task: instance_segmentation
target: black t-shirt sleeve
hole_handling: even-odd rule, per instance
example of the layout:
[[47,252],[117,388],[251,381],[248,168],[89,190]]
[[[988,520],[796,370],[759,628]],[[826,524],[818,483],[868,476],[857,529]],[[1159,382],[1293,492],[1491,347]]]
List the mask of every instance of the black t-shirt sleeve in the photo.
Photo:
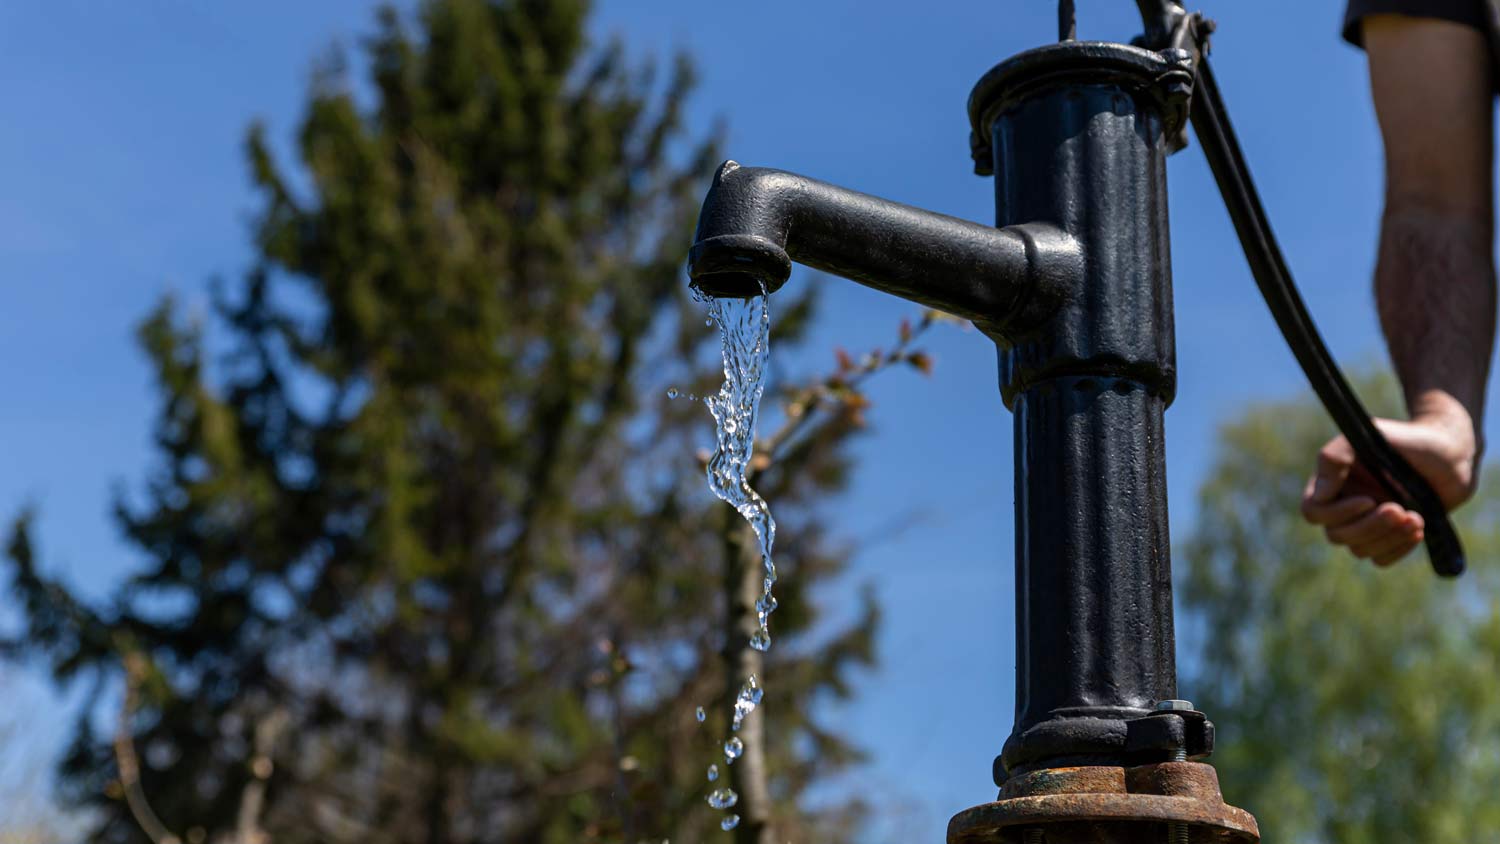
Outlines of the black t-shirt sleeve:
[[1489,24],[1484,0],[1349,0],[1346,12],[1343,33],[1345,39],[1358,46],[1362,46],[1361,22],[1364,17],[1375,14],[1396,14],[1453,21],[1487,31]]

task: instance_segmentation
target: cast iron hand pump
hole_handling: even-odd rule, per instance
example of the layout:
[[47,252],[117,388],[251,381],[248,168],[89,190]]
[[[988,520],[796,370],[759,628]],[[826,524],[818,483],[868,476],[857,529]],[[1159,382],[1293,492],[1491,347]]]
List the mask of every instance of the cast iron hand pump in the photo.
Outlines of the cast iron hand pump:
[[1223,802],[1213,769],[1199,761],[1213,750],[1213,724],[1177,696],[1163,425],[1176,385],[1165,157],[1182,145],[1190,113],[1270,306],[1314,386],[1367,464],[1376,467],[1396,499],[1423,512],[1434,566],[1451,575],[1462,569],[1461,551],[1435,495],[1378,434],[1327,354],[1296,293],[1244,168],[1201,46],[1209,25],[1170,2],[1139,0],[1147,31],[1140,45],[1072,41],[1072,3],[1059,8],[1060,43],[1022,53],[996,66],[978,82],[969,102],[976,171],[995,176],[997,224],[991,227],[895,203],[789,173],[725,163],[705,200],[688,266],[694,285],[713,296],[746,296],[780,288],[796,261],[971,320],[997,344],[1002,397],[1014,416],[1016,551],[1017,696],[1014,727],[994,767],[1001,798],[958,814],[949,824],[949,843],[1034,842],[1258,841],[1254,818]]

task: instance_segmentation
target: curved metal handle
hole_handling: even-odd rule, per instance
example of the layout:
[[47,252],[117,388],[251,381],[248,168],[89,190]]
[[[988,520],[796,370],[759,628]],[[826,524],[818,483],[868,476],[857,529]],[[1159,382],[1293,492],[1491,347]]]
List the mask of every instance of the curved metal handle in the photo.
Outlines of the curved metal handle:
[[1155,49],[1161,49],[1168,46],[1168,40],[1177,29],[1179,23],[1186,13],[1183,7],[1174,0],[1136,0],[1145,28],[1145,41]]
[[[1206,56],[1197,61],[1197,79],[1193,95],[1192,124],[1226,204],[1258,286],[1276,322],[1318,397],[1354,448],[1361,463],[1370,470],[1396,502],[1423,515],[1425,523],[1425,540],[1433,568],[1440,576],[1455,577],[1466,569],[1463,547],[1441,500],[1429,485],[1380,433],[1332,358],[1302,300],[1269,223],[1231,125]],[[1139,0],[1144,14],[1147,4],[1162,7],[1176,4]]]

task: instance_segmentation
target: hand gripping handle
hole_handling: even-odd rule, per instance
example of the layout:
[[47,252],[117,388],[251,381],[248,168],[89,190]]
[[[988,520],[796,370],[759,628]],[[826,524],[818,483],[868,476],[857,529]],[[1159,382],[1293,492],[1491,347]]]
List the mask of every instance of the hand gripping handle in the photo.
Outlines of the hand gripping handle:
[[[1466,569],[1463,547],[1441,500],[1424,478],[1399,454],[1378,430],[1330,355],[1297,289],[1265,213],[1224,106],[1208,58],[1199,57],[1192,106],[1192,124],[1222,194],[1258,286],[1276,322],[1318,397],[1353,447],[1360,462],[1373,473],[1394,501],[1421,514],[1425,522],[1425,540],[1432,565],[1439,576],[1456,577]],[[1143,11],[1150,0],[1141,0]]]

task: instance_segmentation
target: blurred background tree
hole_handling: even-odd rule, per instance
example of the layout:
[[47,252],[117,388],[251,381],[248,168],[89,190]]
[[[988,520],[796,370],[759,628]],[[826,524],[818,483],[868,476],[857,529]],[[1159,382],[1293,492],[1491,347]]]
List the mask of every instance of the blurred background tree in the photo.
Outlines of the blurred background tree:
[[38,690],[17,677],[17,673],[0,665],[0,695],[8,704],[7,712],[0,713],[0,805],[5,809],[0,815],[0,844],[63,844],[75,840],[78,826],[60,813],[47,792],[49,766],[52,755],[38,731],[17,713],[27,703],[35,704]]
[[[249,132],[246,154],[263,203],[252,224],[260,258],[242,280],[219,289],[211,318],[191,319],[165,300],[138,330],[159,382],[158,465],[141,492],[118,495],[117,523],[145,562],[103,605],[90,605],[44,574],[25,513],[16,520],[8,551],[25,625],[10,652],[49,664],[58,682],[95,684],[60,773],[66,797],[91,817],[93,842],[466,842],[703,841],[722,834],[704,800],[706,765],[716,758],[742,648],[726,625],[737,591],[744,524],[706,491],[697,445],[710,441],[710,418],[696,401],[666,401],[668,385],[703,394],[716,386],[717,344],[680,271],[717,145],[681,125],[693,73],[681,57],[664,77],[628,60],[620,44],[590,48],[583,0],[434,0],[409,19],[387,9],[367,45],[368,87],[356,84],[338,58],[325,63],[311,88],[294,167],[274,160],[260,127]],[[813,809],[807,791],[859,757],[808,703],[848,692],[849,669],[872,661],[873,604],[842,629],[821,618],[810,592],[842,570],[846,558],[811,505],[844,487],[848,441],[862,426],[858,380],[893,363],[928,367],[905,328],[896,351],[852,363],[813,383],[776,385],[788,404],[772,461],[760,458],[758,485],[780,517],[778,645],[767,658],[762,803],[746,807],[739,840],[854,841],[858,805],[823,793]],[[814,310],[811,298],[778,299],[774,343],[796,343]]]
[[[1490,467],[1479,495],[1457,515],[1472,567],[1461,580],[1438,581],[1420,550],[1391,570],[1379,570],[1324,542],[1320,530],[1303,523],[1295,508],[1317,451],[1335,431],[1319,405],[1311,397],[1253,406],[1223,427],[1217,466],[1200,492],[1198,521],[1179,558],[1184,569],[1182,645],[1199,644],[1183,687],[1222,727],[1214,759],[1230,801],[1257,814],[1265,841],[1288,842],[1454,844],[1500,838],[1500,585],[1494,561],[1500,553],[1500,479]],[[1377,414],[1399,414],[1399,392],[1390,378],[1365,378],[1358,389]]]

